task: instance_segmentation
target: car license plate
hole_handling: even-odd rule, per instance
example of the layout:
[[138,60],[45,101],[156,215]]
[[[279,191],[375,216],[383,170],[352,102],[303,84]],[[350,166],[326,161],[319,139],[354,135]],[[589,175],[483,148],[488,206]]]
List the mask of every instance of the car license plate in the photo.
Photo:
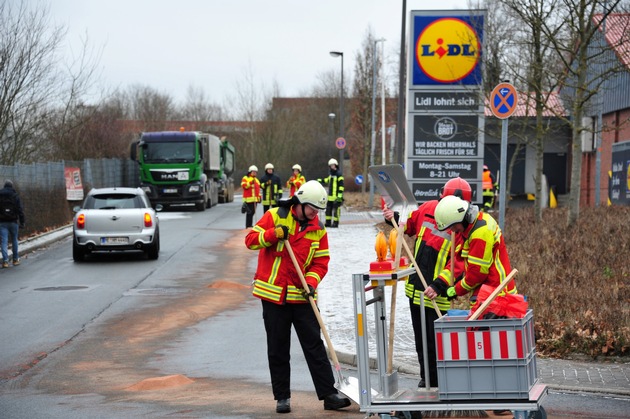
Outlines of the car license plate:
[[162,191],[165,193],[177,193],[177,189],[175,188],[167,188]]
[[102,237],[101,240],[101,244],[104,245],[124,245],[128,244],[129,241],[127,237]]

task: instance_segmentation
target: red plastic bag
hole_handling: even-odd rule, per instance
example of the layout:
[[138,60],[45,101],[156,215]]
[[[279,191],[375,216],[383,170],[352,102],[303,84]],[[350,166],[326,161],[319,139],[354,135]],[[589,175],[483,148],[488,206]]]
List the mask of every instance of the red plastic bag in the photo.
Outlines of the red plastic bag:
[[[480,318],[485,318],[491,314],[493,315],[492,318],[523,318],[525,315],[528,308],[528,303],[522,294],[506,294],[497,296],[486,308]],[[492,293],[495,289],[494,287],[487,285],[482,285],[478,294],[476,303],[471,309],[470,316],[472,316],[475,312]]]

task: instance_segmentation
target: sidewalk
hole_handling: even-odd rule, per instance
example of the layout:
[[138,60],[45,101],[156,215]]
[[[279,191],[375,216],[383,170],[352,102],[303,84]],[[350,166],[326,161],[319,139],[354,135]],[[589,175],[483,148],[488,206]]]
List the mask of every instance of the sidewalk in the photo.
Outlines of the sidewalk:
[[[375,224],[382,221],[380,212],[348,212],[344,210],[341,216],[341,227],[336,229],[329,229],[329,237],[332,258],[328,275],[319,289],[319,303],[323,318],[341,364],[356,366],[354,359],[356,351],[354,333],[353,302],[351,278],[353,274],[366,272],[369,268],[369,263],[375,258],[374,241],[376,234]],[[538,378],[551,389],[584,392],[595,392],[630,396],[630,363],[612,363],[590,362],[543,358],[537,357]],[[394,368],[402,373],[418,375],[419,371],[410,322],[408,315],[408,304],[402,287],[398,287],[394,355]],[[70,235],[73,229],[68,226],[25,241],[20,243],[20,256],[27,259],[27,254]],[[339,254],[338,249],[343,249],[343,257],[334,257]]]

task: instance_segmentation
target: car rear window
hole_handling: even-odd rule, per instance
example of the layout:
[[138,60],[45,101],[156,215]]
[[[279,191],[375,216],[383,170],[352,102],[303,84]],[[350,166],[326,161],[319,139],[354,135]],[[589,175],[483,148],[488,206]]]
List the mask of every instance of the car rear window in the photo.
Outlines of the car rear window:
[[139,196],[132,194],[122,194],[99,194],[88,196],[84,206],[85,209],[112,209],[135,208],[142,208],[145,206]]

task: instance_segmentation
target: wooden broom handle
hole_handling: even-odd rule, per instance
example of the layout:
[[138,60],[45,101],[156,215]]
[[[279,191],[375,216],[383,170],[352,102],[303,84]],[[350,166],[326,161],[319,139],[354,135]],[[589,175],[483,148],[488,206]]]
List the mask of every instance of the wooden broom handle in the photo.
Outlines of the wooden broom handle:
[[[410,249],[404,238],[404,231],[399,240],[401,240],[407,254],[410,259],[410,262],[412,262],[416,272],[420,279],[425,289],[429,288],[426,281],[418,267],[413,254]],[[435,301],[431,300],[434,308],[439,318],[443,316]],[[392,224],[398,231],[398,227],[399,228],[394,216],[391,220]]]
[[[313,297],[309,295],[308,298],[323,334],[332,359],[336,369],[339,370],[340,366],[337,356],[320,313]],[[302,283],[303,288],[307,292],[309,292],[309,287],[306,281],[300,265],[299,265],[288,239],[284,241],[284,243],[287,249],[291,259]]]

